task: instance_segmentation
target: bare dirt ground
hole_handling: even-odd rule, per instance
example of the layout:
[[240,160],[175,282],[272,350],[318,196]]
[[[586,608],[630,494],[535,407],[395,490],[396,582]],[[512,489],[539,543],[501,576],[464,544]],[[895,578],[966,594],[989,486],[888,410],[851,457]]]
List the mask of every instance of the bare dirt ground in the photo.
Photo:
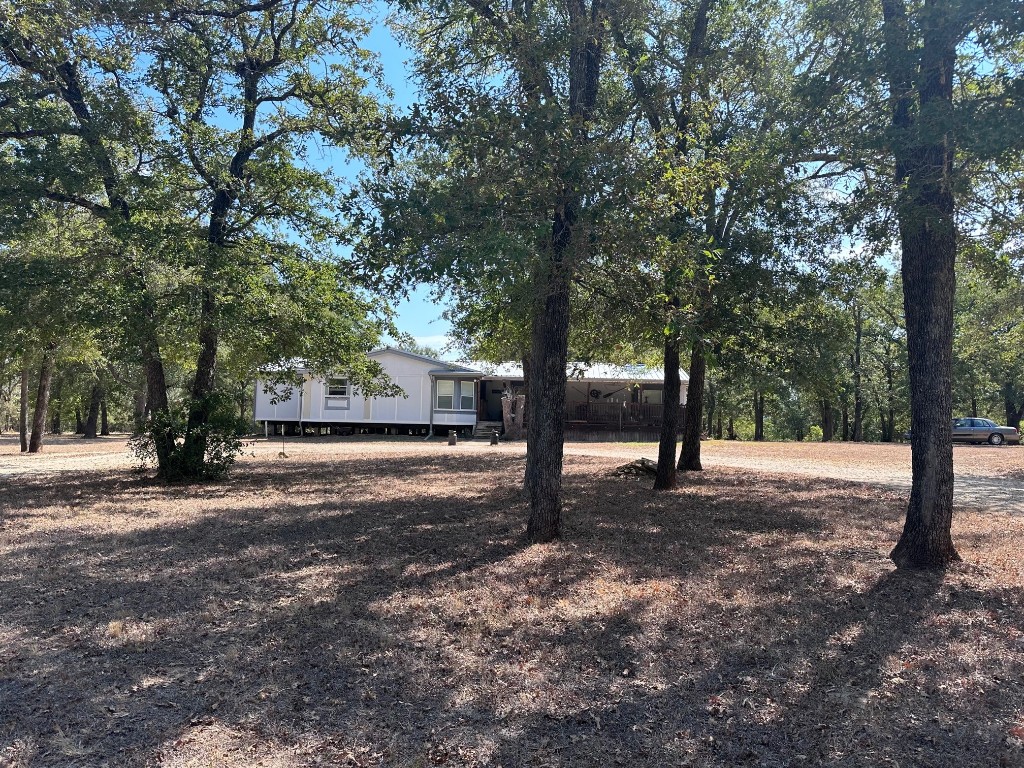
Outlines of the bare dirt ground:
[[[961,507],[953,531],[965,563],[940,576],[895,574],[886,555],[899,533],[906,491],[887,478],[905,447],[864,461],[878,477],[868,482],[721,466],[715,456],[766,462],[765,446],[707,444],[708,470],[671,493],[653,494],[646,482],[610,474],[623,461],[649,452],[642,446],[571,446],[566,465],[565,538],[554,545],[523,545],[522,452],[517,446],[448,445],[415,441],[295,441],[258,444],[223,483],[167,487],[128,469],[121,441],[66,441],[39,457],[19,457],[5,437],[0,440],[0,765],[7,766],[756,766],[1024,766],[1024,517]],[[968,454],[957,448],[958,475],[1014,482],[1018,449]],[[785,446],[794,463],[829,466],[811,446]],[[852,446],[851,456],[880,446]]]
[[[903,489],[910,488],[910,448],[908,444],[800,443],[753,443],[730,441],[706,441],[701,446],[705,467],[720,467],[854,481]],[[955,499],[959,509],[983,509],[1024,514],[1024,446],[954,445]],[[48,475],[83,469],[129,469],[132,465],[123,436],[86,443],[77,437],[53,438],[42,455],[20,456],[16,437],[0,437],[0,479],[29,475]],[[330,445],[346,451],[357,443],[362,451],[389,454],[423,443],[419,438],[367,438],[334,441],[317,439],[253,440],[245,458],[269,459],[284,449],[290,456],[321,455]],[[570,443],[565,446],[567,455],[614,457],[633,460],[641,456],[657,459],[657,444],[589,443]],[[483,441],[464,441],[460,450],[524,454],[525,446],[521,443],[503,444],[496,450]]]

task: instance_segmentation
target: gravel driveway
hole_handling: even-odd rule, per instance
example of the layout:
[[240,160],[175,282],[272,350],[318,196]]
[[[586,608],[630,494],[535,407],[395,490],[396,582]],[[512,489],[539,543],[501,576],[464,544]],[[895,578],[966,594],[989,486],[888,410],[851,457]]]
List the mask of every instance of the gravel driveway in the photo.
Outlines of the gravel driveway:
[[[844,464],[823,461],[816,466],[792,462],[783,455],[752,458],[718,453],[712,450],[704,463],[708,467],[718,466],[788,474],[795,474],[876,484],[910,491],[911,481],[909,466],[881,467],[856,463]],[[959,468],[955,475],[954,498],[957,508],[1024,514],[1024,477],[976,474],[977,470],[971,471]],[[1014,447],[998,448],[975,446],[956,446],[955,451],[955,462],[959,451],[1010,451],[1024,459],[1024,448]],[[909,448],[907,448],[907,465],[909,465]],[[883,450],[889,446],[874,446]]]
[[[747,443],[723,441],[706,441],[702,446],[702,462],[705,468],[724,467],[771,473],[800,475],[872,484],[909,491],[911,485],[910,446],[905,444],[803,443]],[[987,446],[954,445],[955,484],[954,497],[957,508],[1024,514],[1024,446]],[[573,443],[566,446],[567,454],[657,458],[657,446],[652,444],[597,444]]]
[[[701,446],[704,467],[726,467],[781,474],[792,474],[874,484],[891,488],[910,489],[910,447],[902,444],[804,443],[762,443],[707,441]],[[1024,446],[954,446],[955,498],[958,508],[1024,514]],[[85,471],[128,469],[131,465],[123,437],[110,437],[88,442],[72,437],[51,439],[43,453],[31,456],[19,455],[16,435],[0,436],[0,482],[15,482],[18,476],[60,475]],[[287,438],[287,442],[259,439],[249,446],[248,453],[262,460],[275,458],[283,447],[290,456],[336,452],[341,456],[354,447],[383,455],[423,450],[450,450],[441,442],[426,443],[416,438],[370,438],[363,439],[313,438]],[[657,458],[657,445],[648,443],[567,443],[566,455],[618,457],[626,461],[640,457]],[[525,452],[524,443],[506,443],[495,448],[482,441],[462,441],[454,450],[461,452],[478,451]]]

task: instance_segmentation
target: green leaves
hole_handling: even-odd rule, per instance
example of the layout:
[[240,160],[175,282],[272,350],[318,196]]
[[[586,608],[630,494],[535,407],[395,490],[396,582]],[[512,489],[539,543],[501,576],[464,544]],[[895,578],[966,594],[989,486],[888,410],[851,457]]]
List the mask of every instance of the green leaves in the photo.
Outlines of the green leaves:
[[[246,5],[224,0],[187,8],[134,2],[99,7],[66,2],[55,19],[53,5],[29,1],[17,8],[0,1],[0,169],[12,179],[0,195],[0,241],[31,232],[44,199],[77,209],[77,219],[95,226],[87,241],[105,244],[101,271],[83,270],[72,296],[101,295],[73,320],[102,341],[104,355],[146,365],[153,408],[163,410],[168,394],[191,388],[188,379],[228,391],[262,366],[302,355],[323,371],[349,367],[366,392],[389,385],[364,357],[389,325],[388,311],[363,295],[358,270],[334,252],[350,234],[339,201],[343,199],[340,180],[313,155],[326,145],[352,156],[372,157],[379,146],[383,113],[369,87],[379,83],[377,66],[357,42],[368,28],[347,3],[286,0]],[[192,392],[189,420],[207,425],[216,391]],[[60,293],[51,286],[38,294],[52,320],[76,303],[53,303]],[[73,261],[66,249],[51,260],[64,271]],[[32,276],[21,270],[13,284],[24,285]],[[1,306],[17,305],[12,295]]]

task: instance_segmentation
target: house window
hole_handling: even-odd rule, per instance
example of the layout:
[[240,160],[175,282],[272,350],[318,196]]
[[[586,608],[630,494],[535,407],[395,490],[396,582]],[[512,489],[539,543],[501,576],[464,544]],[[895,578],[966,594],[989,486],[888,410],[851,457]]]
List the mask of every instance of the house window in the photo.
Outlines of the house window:
[[437,410],[454,410],[455,382],[451,380],[438,379],[436,383],[437,391],[436,404]]
[[659,405],[663,404],[663,389],[649,389],[645,388],[643,391],[643,402],[650,404],[655,404]]
[[436,410],[451,410],[474,411],[476,398],[475,391],[475,383],[471,381],[458,381],[447,379],[437,379],[436,384]]
[[326,390],[324,398],[324,410],[348,410],[350,407],[350,387],[348,379],[344,378],[332,378],[327,380],[326,385]]

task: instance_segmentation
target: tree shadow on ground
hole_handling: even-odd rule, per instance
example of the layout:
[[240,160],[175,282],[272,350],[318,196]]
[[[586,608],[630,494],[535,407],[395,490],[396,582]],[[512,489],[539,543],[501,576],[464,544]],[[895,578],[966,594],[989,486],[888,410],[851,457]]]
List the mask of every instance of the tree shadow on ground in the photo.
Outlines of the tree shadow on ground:
[[672,494],[653,494],[643,485],[607,475],[615,460],[571,459],[566,480],[566,541],[551,545],[524,547],[520,458],[438,455],[247,465],[226,481],[198,487],[163,486],[119,472],[81,479],[81,501],[71,509],[66,488],[31,482],[7,496],[17,509],[4,526],[0,637],[0,756],[41,765],[153,764],[286,765],[646,765],[938,764],[954,757],[977,764],[1019,757],[1001,739],[1022,703],[1020,653],[1010,629],[1022,626],[1021,596],[975,582],[969,571],[948,579],[893,575],[883,553],[901,510],[892,498],[857,486],[719,472],[691,481]]

